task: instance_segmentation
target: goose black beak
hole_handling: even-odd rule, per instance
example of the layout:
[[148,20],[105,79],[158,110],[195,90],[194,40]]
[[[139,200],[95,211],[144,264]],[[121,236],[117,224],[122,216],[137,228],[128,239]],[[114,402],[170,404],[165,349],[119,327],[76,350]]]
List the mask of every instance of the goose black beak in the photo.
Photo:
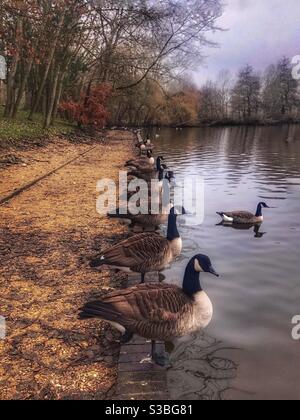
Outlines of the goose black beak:
[[217,277],[221,277],[219,275],[212,266],[211,266],[208,272]]

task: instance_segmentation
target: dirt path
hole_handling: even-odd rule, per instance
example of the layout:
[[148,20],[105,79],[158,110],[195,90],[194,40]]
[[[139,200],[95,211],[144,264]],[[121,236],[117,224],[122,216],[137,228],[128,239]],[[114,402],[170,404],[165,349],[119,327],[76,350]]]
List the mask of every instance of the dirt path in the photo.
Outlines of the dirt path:
[[[96,182],[105,176],[116,179],[124,161],[132,156],[133,135],[129,133],[111,132],[104,144],[97,144],[94,150],[36,185],[0,208],[0,256],[1,260],[0,277],[0,315],[6,318],[7,338],[0,341],[0,399],[7,399],[108,398],[116,380],[116,366],[119,350],[115,333],[107,326],[98,322],[82,322],[77,320],[78,308],[89,298],[96,298],[124,282],[124,274],[113,275],[109,272],[95,273],[86,264],[87,257],[94,254],[102,247],[127,235],[127,229],[118,223],[99,216],[96,211]],[[91,147],[86,144],[78,145],[57,141],[42,149],[22,152],[21,157],[24,163],[1,170],[0,197],[69,160]]]

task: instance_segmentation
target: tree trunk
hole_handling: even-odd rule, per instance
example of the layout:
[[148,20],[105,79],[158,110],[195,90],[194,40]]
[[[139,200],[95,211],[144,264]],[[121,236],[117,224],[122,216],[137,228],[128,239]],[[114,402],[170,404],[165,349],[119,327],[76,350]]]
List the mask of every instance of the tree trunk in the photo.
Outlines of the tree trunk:
[[12,113],[12,110],[14,102],[14,98],[15,92],[14,93],[15,78],[17,71],[19,60],[19,53],[17,53],[14,57],[12,62],[11,69],[8,74],[7,81],[7,93],[5,109],[4,113],[4,117],[10,117]]
[[30,59],[25,70],[25,73],[22,79],[21,84],[19,89],[17,98],[15,103],[14,106],[12,114],[12,118],[15,118],[17,114],[22,98],[24,94],[27,83],[28,78],[30,74],[33,63],[33,59]]
[[43,93],[46,83],[48,76],[53,60],[60,34],[64,21],[65,13],[63,13],[60,19],[58,26],[57,32],[54,39],[53,45],[50,51],[48,63],[45,70],[35,101],[29,115],[28,119],[31,120],[33,119],[33,116],[37,109]]
[[44,124],[44,128],[48,129],[50,127],[52,119],[55,101],[56,95],[57,97],[57,91],[59,76],[60,72],[59,67],[58,67],[54,75],[54,78],[52,82],[52,86],[50,90],[49,99]]
[[56,92],[55,98],[52,115],[51,120],[51,125],[55,124],[54,123],[54,120],[57,118],[58,108],[61,98],[62,95],[63,85],[65,75],[64,74],[60,76],[57,89]]
[[4,114],[5,117],[11,117],[13,109],[15,97],[15,79],[17,72],[19,62],[20,58],[20,46],[18,42],[23,28],[22,18],[18,18],[16,25],[16,47],[17,51],[13,58],[10,71],[8,72],[7,81],[7,96],[5,109]]

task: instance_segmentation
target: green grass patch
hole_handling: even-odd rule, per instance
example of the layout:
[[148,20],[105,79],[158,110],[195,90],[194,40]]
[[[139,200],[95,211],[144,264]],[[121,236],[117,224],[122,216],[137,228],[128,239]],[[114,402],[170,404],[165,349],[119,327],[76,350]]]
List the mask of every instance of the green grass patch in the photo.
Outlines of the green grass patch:
[[15,120],[3,118],[4,109],[0,109],[0,143],[6,143],[15,144],[23,140],[40,139],[64,133],[69,133],[73,131],[75,127],[64,121],[59,119],[56,120],[54,124],[50,129],[46,130],[43,127],[43,116],[39,114],[35,114],[33,122],[28,120],[28,112],[20,111]]

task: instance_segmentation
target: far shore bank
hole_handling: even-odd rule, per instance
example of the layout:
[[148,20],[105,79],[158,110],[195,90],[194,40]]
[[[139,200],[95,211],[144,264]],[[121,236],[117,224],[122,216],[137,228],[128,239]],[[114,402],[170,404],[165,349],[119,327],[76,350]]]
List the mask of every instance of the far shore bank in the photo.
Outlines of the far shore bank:
[[113,126],[109,128],[112,130],[118,130],[122,129],[129,130],[139,129],[146,130],[161,129],[165,128],[174,129],[200,128],[215,128],[238,127],[253,127],[257,126],[266,127],[279,126],[292,125],[296,125],[300,124],[300,120],[293,120],[287,119],[285,120],[259,121],[260,120],[250,121],[234,121],[230,120],[226,121],[217,121],[194,124],[163,125],[153,124],[155,125],[145,125],[137,127],[128,125],[129,126],[119,126],[121,127]]

